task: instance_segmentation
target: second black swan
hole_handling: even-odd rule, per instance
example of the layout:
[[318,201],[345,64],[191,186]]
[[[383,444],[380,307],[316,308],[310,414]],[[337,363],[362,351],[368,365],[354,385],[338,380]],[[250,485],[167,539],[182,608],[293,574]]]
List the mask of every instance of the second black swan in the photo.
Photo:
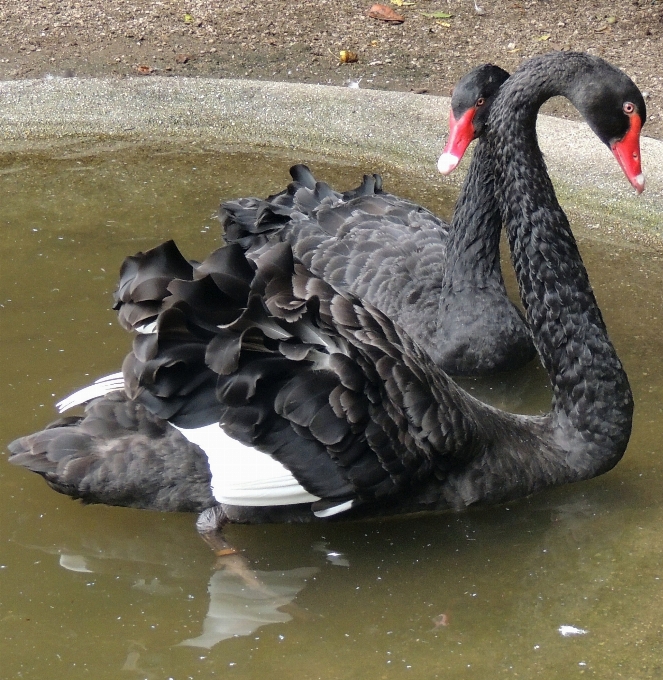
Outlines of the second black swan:
[[[610,341],[565,214],[558,203],[536,139],[536,115],[543,102],[557,94],[567,96],[616,155],[633,185],[642,188],[638,138],[647,113],[641,93],[626,75],[599,58],[584,54],[554,52],[526,61],[499,90],[490,113],[485,145],[494,167],[494,191],[511,249],[521,297],[536,347],[554,388],[550,413],[538,417],[505,413],[480,402],[457,386],[415,340],[378,309],[316,277],[284,242],[246,253],[237,243],[220,249],[194,267],[171,248],[172,266],[180,272],[170,280],[154,333],[139,335],[123,365],[123,389],[111,378],[91,390],[106,394],[87,403],[85,416],[67,418],[11,444],[11,461],[41,474],[54,489],[85,501],[154,509],[198,511],[200,531],[209,531],[228,522],[303,521],[331,517],[361,517],[502,502],[561,484],[590,478],[610,470],[622,457],[630,436],[633,405],[628,379]],[[158,287],[159,274],[149,253],[131,258],[126,274]],[[92,392],[81,391],[69,403],[84,402]]]
[[[501,271],[499,246],[501,221],[493,190],[493,172],[484,141],[479,139],[450,224],[446,224],[428,210],[408,200],[383,191],[380,175],[367,175],[359,188],[341,194],[322,182],[317,182],[307,167],[299,164],[290,170],[294,181],[283,191],[266,199],[244,198],[224,203],[219,210],[227,243],[237,243],[249,251],[269,243],[288,242],[296,256],[313,274],[340,290],[371,304],[395,321],[415,339],[441,369],[454,376],[478,376],[516,369],[536,356],[530,333],[520,311],[508,298]],[[454,88],[451,105],[449,141],[442,157],[447,172],[454,168],[473,139],[481,138],[494,97],[509,73],[488,63],[472,70]]]

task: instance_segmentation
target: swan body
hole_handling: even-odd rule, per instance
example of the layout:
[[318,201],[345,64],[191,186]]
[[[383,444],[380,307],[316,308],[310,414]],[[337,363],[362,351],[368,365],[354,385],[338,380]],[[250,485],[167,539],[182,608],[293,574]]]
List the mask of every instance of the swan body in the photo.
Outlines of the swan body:
[[[599,58],[577,53],[550,53],[526,62],[499,90],[490,112],[485,145],[494,170],[493,190],[508,237],[522,301],[539,355],[553,386],[552,410],[543,416],[513,415],[483,404],[461,389],[422,345],[377,306],[318,276],[290,242],[266,242],[251,250],[235,242],[213,253],[201,264],[187,262],[171,242],[126,260],[120,285],[121,313],[138,325],[159,308],[155,332],[138,334],[123,365],[124,390],[114,390],[116,376],[101,382],[83,417],[65,418],[10,445],[11,461],[38,472],[57,490],[87,501],[165,510],[197,510],[201,531],[228,522],[309,521],[317,517],[355,517],[450,508],[507,501],[556,485],[591,478],[612,468],[622,457],[630,436],[633,402],[627,377],[611,344],[567,220],[556,199],[536,138],[535,121],[540,104],[555,94],[567,95],[618,159],[639,156],[639,131],[646,118],[644,99],[628,77]],[[206,449],[231,449],[232,462],[218,473],[258,466],[260,474],[213,483]],[[620,163],[637,190],[641,173],[639,162]],[[89,389],[69,400],[68,405],[91,398]]]

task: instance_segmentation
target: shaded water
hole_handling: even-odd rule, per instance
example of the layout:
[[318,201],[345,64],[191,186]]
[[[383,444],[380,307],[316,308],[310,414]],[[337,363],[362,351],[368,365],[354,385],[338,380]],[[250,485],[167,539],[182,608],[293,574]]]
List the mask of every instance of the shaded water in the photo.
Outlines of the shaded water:
[[[0,460],[0,676],[10,678],[242,678],[333,679],[542,677],[655,678],[663,677],[663,525],[661,445],[662,267],[655,254],[600,244],[581,232],[581,249],[614,342],[631,378],[637,405],[633,435],[626,457],[613,472],[589,482],[548,492],[508,506],[459,514],[316,526],[230,527],[228,537],[242,552],[261,584],[253,589],[228,570],[215,568],[215,558],[194,531],[194,517],[81,505],[50,490],[40,478]],[[193,149],[186,154],[153,149],[0,157],[0,320],[0,443],[35,430],[55,417],[53,401],[97,377],[117,370],[130,342],[108,308],[122,257],[172,237],[189,257],[204,257],[220,241],[213,214],[220,198],[266,194],[283,188],[291,158],[210,153]],[[525,412],[547,409],[548,395],[541,371],[533,366],[503,382],[466,383],[494,402]],[[315,173],[342,189],[356,184],[365,169],[315,162]],[[436,212],[449,213],[451,204],[408,185],[405,178],[387,177],[387,189],[417,197]],[[585,634],[562,636],[560,626],[572,626]]]

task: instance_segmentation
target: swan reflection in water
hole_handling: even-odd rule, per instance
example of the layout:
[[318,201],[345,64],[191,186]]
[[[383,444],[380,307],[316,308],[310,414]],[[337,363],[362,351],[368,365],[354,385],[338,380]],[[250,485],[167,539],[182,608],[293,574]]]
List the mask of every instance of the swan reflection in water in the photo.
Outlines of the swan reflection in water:
[[[308,566],[284,570],[264,570],[252,569],[249,561],[239,553],[218,558],[215,571],[211,574],[207,588],[209,596],[208,610],[201,627],[201,635],[180,641],[179,645],[209,649],[220,642],[230,638],[250,635],[264,626],[310,616],[306,611],[299,609],[294,601],[296,597],[306,586],[310,578],[320,571],[320,567]],[[107,560],[114,560],[118,555],[107,555],[94,551],[88,555],[76,554],[57,548],[47,548],[33,545],[28,547],[59,556],[59,566],[68,571],[89,574],[108,572]],[[163,583],[157,576],[150,579],[134,578],[130,589],[154,596],[166,596],[171,597],[183,594],[182,586]],[[319,541],[311,545],[314,551],[325,555],[327,561],[334,566],[349,567],[349,561],[342,553],[329,549],[327,542]]]
[[[211,575],[208,586],[209,600],[208,612],[203,622],[201,635],[184,640],[179,645],[197,647],[209,649],[225,639],[251,634],[261,627],[269,624],[289,622],[294,617],[287,610],[298,593],[306,586],[307,580],[320,570],[316,567],[304,567],[287,570],[265,571],[247,569],[246,564],[238,564],[236,558],[246,562],[238,554],[224,558],[223,569],[216,571]],[[131,588],[153,595],[170,595],[179,588],[162,584],[157,577],[149,583],[140,578]],[[94,573],[84,556],[61,553],[59,563],[61,567],[74,572]]]
[[292,611],[297,608],[292,603],[298,593],[305,587],[307,580],[320,570],[316,567],[304,567],[281,571],[237,570],[232,566],[211,574],[208,589],[210,598],[208,611],[202,625],[202,633],[197,637],[184,640],[180,644],[186,646],[200,647],[209,649],[221,641],[235,636],[250,635],[262,626],[275,623],[286,623],[293,619]]

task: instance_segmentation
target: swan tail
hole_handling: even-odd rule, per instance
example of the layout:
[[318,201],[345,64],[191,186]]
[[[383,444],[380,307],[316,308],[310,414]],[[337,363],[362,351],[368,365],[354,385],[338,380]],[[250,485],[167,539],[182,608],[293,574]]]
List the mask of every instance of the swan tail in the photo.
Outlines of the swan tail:
[[201,511],[215,504],[210,485],[211,475],[206,457],[200,449],[187,441],[177,430],[119,391],[89,402],[84,416],[60,418],[42,431],[16,440],[9,445],[11,463],[24,467],[42,476],[54,490],[85,502],[166,511]]

